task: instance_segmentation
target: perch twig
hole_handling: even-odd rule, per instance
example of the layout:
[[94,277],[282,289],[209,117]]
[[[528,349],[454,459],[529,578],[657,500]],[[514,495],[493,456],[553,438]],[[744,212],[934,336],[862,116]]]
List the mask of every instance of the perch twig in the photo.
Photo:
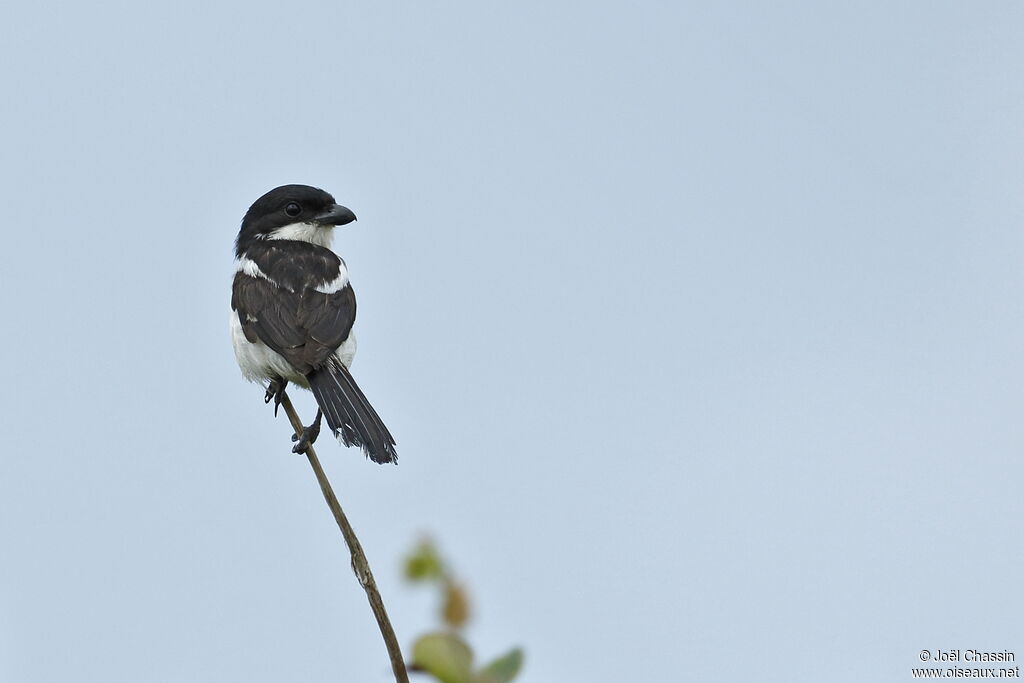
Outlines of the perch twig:
[[[389,619],[366,557],[354,530],[347,519],[311,444],[307,451],[306,455],[315,474],[325,499],[333,514],[351,554],[351,566],[357,578],[364,589],[386,645],[395,677],[397,683],[408,683],[408,674],[398,641]],[[302,433],[303,425],[286,393],[281,402],[297,436]]]

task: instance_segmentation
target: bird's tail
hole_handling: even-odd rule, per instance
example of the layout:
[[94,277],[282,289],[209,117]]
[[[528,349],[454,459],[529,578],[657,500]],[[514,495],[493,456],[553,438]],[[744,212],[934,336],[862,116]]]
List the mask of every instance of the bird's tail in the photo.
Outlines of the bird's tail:
[[325,365],[307,376],[311,390],[327,421],[334,434],[347,446],[361,447],[366,455],[376,463],[398,462],[394,439],[345,366],[333,356]]

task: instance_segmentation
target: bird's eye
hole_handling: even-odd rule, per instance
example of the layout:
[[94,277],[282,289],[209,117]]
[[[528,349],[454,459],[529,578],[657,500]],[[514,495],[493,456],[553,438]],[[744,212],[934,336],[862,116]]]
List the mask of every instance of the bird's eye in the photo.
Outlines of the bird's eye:
[[285,212],[288,216],[293,217],[297,216],[301,213],[302,209],[298,203],[294,202],[289,202],[285,208]]

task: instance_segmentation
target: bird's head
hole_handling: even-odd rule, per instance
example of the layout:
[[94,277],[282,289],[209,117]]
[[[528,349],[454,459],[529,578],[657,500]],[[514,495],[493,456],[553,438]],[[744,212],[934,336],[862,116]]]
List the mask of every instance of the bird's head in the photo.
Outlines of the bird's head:
[[335,226],[347,224],[356,220],[354,213],[346,207],[338,205],[330,194],[320,189],[304,185],[284,185],[269,191],[254,202],[243,217],[236,245],[236,256],[240,256],[251,242],[258,239],[280,239],[305,241],[329,248]]

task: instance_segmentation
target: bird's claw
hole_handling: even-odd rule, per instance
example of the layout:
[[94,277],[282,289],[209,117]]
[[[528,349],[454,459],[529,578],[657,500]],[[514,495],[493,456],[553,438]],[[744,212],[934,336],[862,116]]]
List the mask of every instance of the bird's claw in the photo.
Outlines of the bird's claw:
[[287,380],[271,380],[266,390],[264,402],[269,404],[272,399],[274,402],[274,415],[277,416],[282,401],[285,395],[285,389],[287,385]]
[[317,421],[307,427],[303,428],[301,435],[292,435],[292,441],[296,443],[293,447],[292,452],[298,454],[304,454],[315,441],[319,435],[320,429],[319,421]]

